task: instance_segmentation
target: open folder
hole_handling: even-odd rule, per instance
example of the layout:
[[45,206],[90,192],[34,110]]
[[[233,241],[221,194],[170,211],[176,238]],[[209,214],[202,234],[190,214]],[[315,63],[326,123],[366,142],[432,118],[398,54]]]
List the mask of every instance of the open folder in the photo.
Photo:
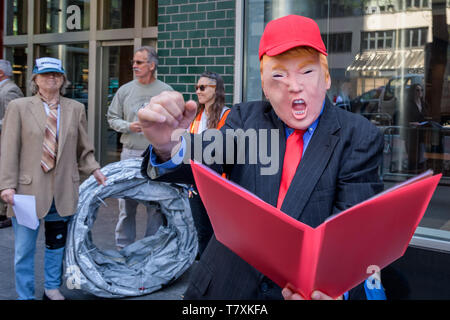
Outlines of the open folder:
[[319,290],[335,299],[371,276],[374,270],[380,270],[403,255],[427,207],[442,174],[434,175],[429,171],[381,193],[330,218],[315,229],[291,217],[234,183],[226,180],[210,169],[193,161],[191,166],[199,193],[209,216],[217,239],[235,253],[282,288],[288,284],[304,297],[309,298],[314,290]]

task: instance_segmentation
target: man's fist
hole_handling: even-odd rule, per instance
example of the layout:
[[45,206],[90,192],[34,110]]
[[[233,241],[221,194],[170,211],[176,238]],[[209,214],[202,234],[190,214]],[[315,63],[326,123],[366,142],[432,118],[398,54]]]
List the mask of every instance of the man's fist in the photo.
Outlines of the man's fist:
[[173,91],[165,91],[151,99],[149,104],[138,111],[138,118],[143,132],[145,136],[153,146],[155,152],[161,160],[165,161],[171,158],[172,151],[178,148],[180,134],[186,130],[195,117],[197,109],[197,105],[195,101],[188,101],[186,104],[183,97],[179,92]]

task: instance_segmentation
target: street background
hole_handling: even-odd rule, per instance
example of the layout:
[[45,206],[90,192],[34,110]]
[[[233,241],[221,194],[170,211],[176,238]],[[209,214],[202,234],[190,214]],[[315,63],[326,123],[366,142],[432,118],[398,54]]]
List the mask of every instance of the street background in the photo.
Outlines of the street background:
[[[13,300],[17,298],[15,289],[14,270],[14,238],[13,227],[0,229],[0,300]],[[95,223],[91,231],[94,244],[101,249],[115,249],[114,234],[115,227],[118,219],[118,203],[117,199],[106,199],[107,207],[100,206]],[[182,296],[186,289],[191,267],[180,277],[171,284],[160,290],[144,296],[122,298],[133,300],[181,300]],[[36,249],[35,264],[35,297],[41,300],[44,290],[44,250],[45,246],[44,229],[41,223]],[[63,278],[63,285],[61,289],[62,294],[68,299],[77,300],[84,300],[105,299],[80,290],[72,289],[68,289],[65,284],[65,278]],[[146,220],[146,214],[143,206],[139,204],[136,218],[137,224],[137,240],[143,238],[145,232]]]

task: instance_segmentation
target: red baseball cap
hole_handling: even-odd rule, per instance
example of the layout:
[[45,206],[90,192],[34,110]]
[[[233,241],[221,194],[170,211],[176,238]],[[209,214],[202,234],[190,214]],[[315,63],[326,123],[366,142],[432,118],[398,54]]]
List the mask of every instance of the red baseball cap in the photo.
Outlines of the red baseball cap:
[[266,26],[260,41],[259,52],[259,59],[261,60],[264,54],[271,56],[276,56],[295,47],[302,46],[306,46],[311,47],[323,54],[327,56],[326,48],[323,42],[318,25],[314,20],[306,17],[295,15],[289,15],[270,21]]

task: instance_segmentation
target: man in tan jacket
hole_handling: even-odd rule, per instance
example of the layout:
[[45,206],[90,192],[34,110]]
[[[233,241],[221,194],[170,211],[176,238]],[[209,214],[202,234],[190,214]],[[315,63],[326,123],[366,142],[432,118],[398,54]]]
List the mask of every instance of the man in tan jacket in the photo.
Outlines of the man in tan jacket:
[[58,290],[61,284],[63,258],[68,219],[76,212],[78,201],[78,192],[81,174],[86,176],[93,174],[99,184],[106,185],[106,177],[101,173],[99,165],[94,158],[93,147],[87,136],[85,106],[74,100],[62,97],[67,80],[60,60],[52,58],[41,58],[36,60],[36,66],[33,70],[31,89],[34,96],[15,100],[10,103],[4,118],[1,148],[2,159],[0,163],[0,184],[1,198],[9,204],[7,213],[12,219],[15,237],[15,268],[16,290],[20,299],[34,299],[34,256],[38,231],[21,225],[15,217],[12,208],[15,201],[14,194],[31,195],[35,196],[37,218],[45,221],[45,284],[44,299],[59,300],[65,299]]
[[[9,102],[17,98],[23,97],[23,94],[21,90],[10,78],[12,78],[13,74],[12,68],[10,62],[7,60],[0,59],[0,132],[1,134],[2,123],[5,111],[7,106]],[[0,228],[11,227],[11,219],[6,217],[6,206],[0,199]]]

